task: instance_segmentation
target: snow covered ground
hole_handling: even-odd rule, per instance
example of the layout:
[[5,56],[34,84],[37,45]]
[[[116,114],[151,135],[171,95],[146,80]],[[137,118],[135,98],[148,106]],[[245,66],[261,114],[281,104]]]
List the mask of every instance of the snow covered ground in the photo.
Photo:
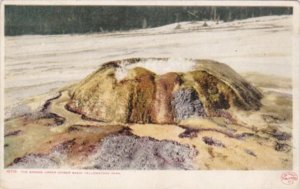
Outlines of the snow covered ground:
[[239,73],[254,72],[261,74],[273,75],[292,78],[292,16],[268,16],[237,21],[216,23],[208,21],[206,28],[203,22],[185,22],[172,24],[160,27],[122,32],[74,35],[33,35],[5,37],[5,106],[6,110],[25,99],[34,96],[39,95],[75,82],[82,79],[87,75],[95,70],[103,63],[112,60],[135,57],[160,57],[204,59],[211,59],[228,64]]

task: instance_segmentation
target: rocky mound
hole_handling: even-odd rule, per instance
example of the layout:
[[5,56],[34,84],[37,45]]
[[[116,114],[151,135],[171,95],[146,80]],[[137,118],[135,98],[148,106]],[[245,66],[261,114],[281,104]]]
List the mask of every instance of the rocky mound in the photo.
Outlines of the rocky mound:
[[[173,69],[169,59],[138,59],[140,58],[115,61],[107,63],[71,89],[70,94],[70,101],[66,106],[67,109],[82,115],[86,118],[105,122],[126,123],[176,123],[180,121],[194,116],[201,117],[206,117],[219,115],[223,112],[233,108],[241,110],[258,110],[261,105],[260,101],[262,94],[254,87],[228,66],[224,64],[208,60],[185,60],[185,63],[190,65],[189,69]],[[154,65],[160,69],[169,66],[171,69],[163,73],[155,73],[150,69],[146,69],[150,61],[161,63]]]
[[[29,169],[34,168],[58,168],[63,166],[71,168],[90,169],[113,170],[133,169],[135,170],[142,169],[150,170],[173,169],[183,169],[187,170],[192,169],[196,169],[197,167],[193,162],[193,158],[199,153],[194,148],[172,141],[163,140],[159,141],[149,137],[139,137],[132,134],[125,129],[118,133],[109,135],[101,140],[101,142],[94,142],[92,144],[88,144],[88,142],[92,142],[89,138],[84,138],[85,143],[81,144],[80,138],[74,138],[71,140],[67,140],[55,146],[43,153],[27,154],[25,156],[17,158],[8,166],[11,168],[25,168]],[[81,136],[86,134],[84,130],[80,130]]]

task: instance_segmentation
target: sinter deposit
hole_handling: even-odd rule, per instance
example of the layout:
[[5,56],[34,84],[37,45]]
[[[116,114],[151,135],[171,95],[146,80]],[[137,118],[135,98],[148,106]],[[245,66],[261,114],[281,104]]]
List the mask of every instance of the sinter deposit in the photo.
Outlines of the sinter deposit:
[[[137,58],[106,63],[102,67],[75,86],[70,93],[71,99],[67,106],[69,110],[82,115],[87,118],[105,122],[122,123],[174,123],[192,117],[209,117],[217,115],[228,109],[253,110],[258,110],[261,105],[260,101],[262,94],[254,87],[246,81],[227,65],[209,60],[186,60],[181,63],[187,66],[181,65],[180,69],[172,68],[172,59],[143,59]],[[160,74],[153,72],[160,68],[164,71],[158,71]],[[182,70],[186,72],[175,72],[171,70]],[[162,68],[167,65],[170,70]]]
[[[35,111],[10,118],[5,121],[5,166],[12,168],[60,168],[93,169],[195,169],[205,170],[218,169],[236,169],[240,170],[253,169],[288,169],[292,167],[292,137],[291,133],[292,125],[292,106],[291,96],[267,90],[262,86],[271,86],[280,88],[281,84],[276,80],[266,76],[252,75],[247,76],[251,83],[247,81],[227,65],[209,60],[176,59],[158,58],[133,58],[122,60],[112,61],[104,64],[93,73],[79,83],[63,88],[50,98],[46,98],[37,97],[33,102],[43,105]],[[287,80],[281,80],[281,83],[291,83]]]

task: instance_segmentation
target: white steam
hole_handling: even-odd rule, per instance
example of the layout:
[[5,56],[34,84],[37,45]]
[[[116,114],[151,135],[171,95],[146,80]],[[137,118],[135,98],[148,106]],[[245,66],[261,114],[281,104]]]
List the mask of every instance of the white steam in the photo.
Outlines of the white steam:
[[163,60],[149,59],[143,60],[137,63],[131,64],[122,63],[118,69],[116,71],[115,76],[118,81],[120,81],[124,79],[127,75],[129,70],[137,67],[141,67],[153,72],[159,75],[162,75],[171,72],[187,72],[193,70],[195,66],[195,61],[187,59],[177,58],[171,58],[167,60]]

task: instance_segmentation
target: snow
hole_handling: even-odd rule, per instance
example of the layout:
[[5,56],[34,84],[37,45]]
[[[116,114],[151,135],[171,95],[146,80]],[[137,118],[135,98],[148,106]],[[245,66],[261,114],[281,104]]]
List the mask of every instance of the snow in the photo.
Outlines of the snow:
[[[100,65],[108,61],[136,57],[171,57],[173,61],[172,67],[184,71],[192,66],[189,61],[182,61],[183,58],[192,59],[211,59],[228,64],[239,73],[250,72],[288,77],[292,77],[292,16],[268,16],[236,21],[215,23],[207,20],[208,27],[203,27],[202,21],[176,23],[160,27],[135,30],[127,32],[100,33],[76,35],[30,35],[5,37],[5,107],[7,108],[29,97],[46,93],[50,90],[56,89],[78,81],[97,69]],[[147,63],[142,64],[154,72],[166,73],[172,66],[156,67],[156,63]],[[125,77],[120,69],[119,78]],[[180,29],[175,28],[180,23]]]

